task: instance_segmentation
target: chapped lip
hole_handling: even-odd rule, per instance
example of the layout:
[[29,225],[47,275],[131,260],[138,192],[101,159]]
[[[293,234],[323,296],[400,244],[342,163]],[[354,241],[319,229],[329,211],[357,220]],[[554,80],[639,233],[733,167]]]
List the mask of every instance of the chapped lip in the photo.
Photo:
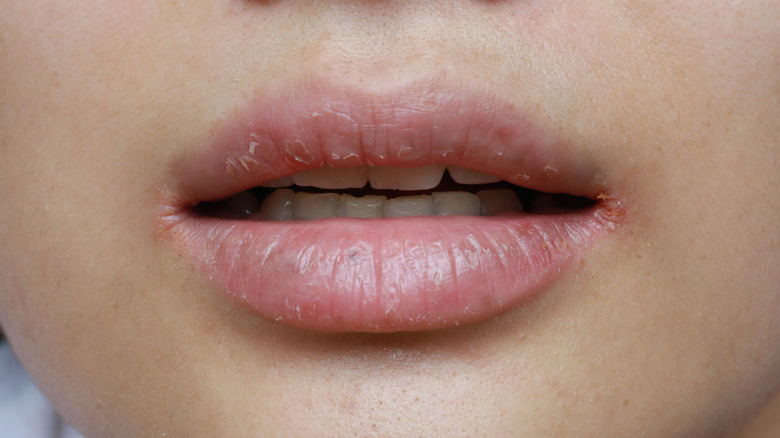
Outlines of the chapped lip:
[[[597,165],[572,153],[571,146],[532,124],[530,118],[497,97],[439,84],[416,84],[378,92],[325,83],[310,82],[282,93],[264,94],[241,106],[234,115],[217,124],[212,139],[175,161],[171,185],[165,189],[158,222],[159,232],[182,250],[215,288],[263,317],[303,329],[330,332],[386,332],[436,329],[483,321],[509,310],[545,290],[569,264],[620,223],[625,212],[622,200],[604,181]],[[200,202],[219,200],[269,181],[321,166],[346,167],[366,165],[383,166],[456,165],[495,175],[510,183],[547,193],[564,193],[599,200],[593,207],[565,214],[541,215],[518,214],[493,217],[420,217],[381,219],[334,218],[309,221],[271,222],[220,219],[198,215],[193,208]]]

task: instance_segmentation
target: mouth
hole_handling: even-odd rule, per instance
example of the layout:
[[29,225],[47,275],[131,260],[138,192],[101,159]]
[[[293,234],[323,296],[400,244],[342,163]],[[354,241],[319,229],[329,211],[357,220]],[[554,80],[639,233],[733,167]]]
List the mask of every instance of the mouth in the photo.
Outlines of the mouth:
[[489,174],[457,166],[428,165],[419,167],[381,167],[365,166],[342,168],[327,166],[302,172],[266,183],[218,201],[198,203],[193,210],[195,214],[207,217],[238,220],[271,221],[313,220],[339,217],[368,219],[431,216],[495,216],[515,214],[565,214],[587,209],[596,204],[596,200],[574,195],[546,193],[514,185]]
[[386,332],[431,330],[481,322],[511,310],[549,288],[569,266],[618,225],[625,213],[622,201],[587,154],[574,154],[574,147],[536,128],[510,104],[461,90],[418,85],[381,93],[310,84],[302,91],[255,99],[217,126],[214,137],[197,150],[176,160],[172,185],[165,189],[157,226],[161,234],[184,252],[215,290],[262,317],[301,329],[328,332]]

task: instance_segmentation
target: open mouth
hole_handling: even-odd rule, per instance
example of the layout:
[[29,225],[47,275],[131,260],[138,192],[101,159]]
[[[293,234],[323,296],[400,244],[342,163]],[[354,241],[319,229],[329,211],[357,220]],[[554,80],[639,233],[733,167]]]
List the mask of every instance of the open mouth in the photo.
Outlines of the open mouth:
[[499,101],[496,97],[440,84],[410,85],[381,92],[353,89],[310,80],[290,91],[253,100],[215,128],[213,137],[172,164],[172,184],[163,190],[157,226],[162,236],[177,246],[203,275],[204,282],[243,307],[271,321],[301,329],[328,332],[386,332],[431,330],[481,322],[510,310],[546,290],[579,258],[611,231],[623,218],[622,200],[608,183],[596,160],[534,125],[513,106]]
[[201,215],[218,218],[263,221],[311,220],[338,217],[361,218],[388,218],[418,216],[493,216],[524,213],[533,214],[560,214],[587,208],[595,205],[595,200],[580,196],[546,193],[514,185],[489,174],[456,166],[429,165],[420,167],[381,167],[365,166],[342,168],[327,166],[302,172],[266,183],[221,200],[197,204],[195,210]]

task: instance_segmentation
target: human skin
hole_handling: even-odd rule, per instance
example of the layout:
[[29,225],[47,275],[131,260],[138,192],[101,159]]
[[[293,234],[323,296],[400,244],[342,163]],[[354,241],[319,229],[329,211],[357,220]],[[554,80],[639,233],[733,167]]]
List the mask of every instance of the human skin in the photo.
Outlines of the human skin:
[[[780,385],[780,66],[780,3],[773,0],[733,2],[670,1],[326,2],[252,1],[178,2],[2,1],[0,20],[0,166],[0,323],[24,365],[64,418],[89,437],[206,436],[593,436],[723,437],[736,435],[771,399]],[[493,319],[434,331],[378,334],[337,334],[303,330],[266,319],[228,300],[159,228],[160,191],[174,183],[177,162],[208,139],[214,126],[252,98],[314,81],[339,84],[367,92],[418,83],[474,84],[532,114],[536,124],[571,143],[571,151],[592,161],[625,201],[625,215],[616,227],[535,297]]]

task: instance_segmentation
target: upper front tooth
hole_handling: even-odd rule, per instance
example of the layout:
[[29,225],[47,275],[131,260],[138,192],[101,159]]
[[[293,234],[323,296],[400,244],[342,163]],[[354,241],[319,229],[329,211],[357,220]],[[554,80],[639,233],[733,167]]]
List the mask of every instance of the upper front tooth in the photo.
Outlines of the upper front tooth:
[[461,184],[487,184],[501,181],[501,179],[495,176],[485,173],[457,166],[448,166],[447,169],[449,174],[454,181]]
[[293,175],[293,180],[296,185],[301,186],[311,186],[326,189],[336,189],[361,188],[366,185],[368,178],[366,167],[364,166],[344,168],[336,168],[327,165],[319,168],[303,171]]
[[445,167],[440,165],[428,165],[420,167],[369,167],[369,181],[372,188],[377,189],[406,190],[427,190],[435,187],[440,183]]
[[272,188],[278,188],[290,186],[294,183],[292,176],[287,176],[266,182],[260,185],[263,187]]

